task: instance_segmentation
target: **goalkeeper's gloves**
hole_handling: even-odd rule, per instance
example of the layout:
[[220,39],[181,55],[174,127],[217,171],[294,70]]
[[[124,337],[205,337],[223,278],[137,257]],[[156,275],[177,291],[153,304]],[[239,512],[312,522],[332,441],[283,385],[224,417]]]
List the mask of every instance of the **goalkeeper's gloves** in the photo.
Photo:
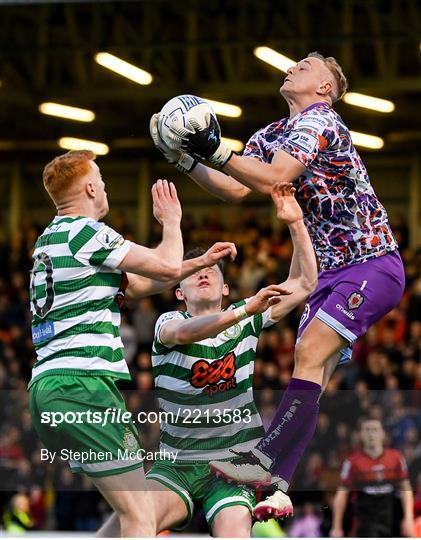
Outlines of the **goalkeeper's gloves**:
[[214,165],[221,168],[227,163],[234,153],[221,139],[221,131],[216,118],[211,114],[208,128],[202,128],[194,119],[190,119],[189,124],[194,128],[195,132],[185,132],[182,134],[182,143],[181,148],[190,154],[200,159],[207,159]]
[[173,165],[180,171],[187,174],[191,172],[197,164],[197,160],[182,151],[169,148],[160,136],[158,129],[158,124],[159,114],[157,113],[151,117],[150,124],[150,134],[156,147],[163,155],[167,161],[169,163]]

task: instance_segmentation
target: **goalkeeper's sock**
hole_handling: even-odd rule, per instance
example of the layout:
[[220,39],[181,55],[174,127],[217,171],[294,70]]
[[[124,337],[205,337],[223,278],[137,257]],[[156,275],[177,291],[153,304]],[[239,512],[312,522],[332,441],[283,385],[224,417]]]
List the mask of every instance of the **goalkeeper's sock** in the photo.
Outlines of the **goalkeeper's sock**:
[[312,439],[317,425],[319,410],[318,405],[314,410],[312,415],[308,416],[289,446],[278,456],[272,468],[272,479],[283,491],[287,491],[291,482],[292,478],[305,451]]
[[[264,437],[256,447],[257,451],[265,455],[271,462],[272,471],[278,457],[280,458],[291,451],[290,447],[295,439],[295,435],[299,432],[300,445],[302,449],[297,448],[302,454],[314,434],[318,415],[318,401],[321,391],[321,386],[315,382],[295,378],[291,378],[274,418]],[[291,478],[298,463],[286,463],[282,468],[283,477],[286,482]]]

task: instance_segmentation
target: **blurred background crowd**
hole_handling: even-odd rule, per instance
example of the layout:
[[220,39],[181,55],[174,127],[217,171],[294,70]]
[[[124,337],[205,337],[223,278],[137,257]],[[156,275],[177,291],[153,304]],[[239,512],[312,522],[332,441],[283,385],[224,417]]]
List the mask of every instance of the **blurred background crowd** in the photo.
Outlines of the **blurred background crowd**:
[[[321,402],[321,412],[316,434],[301,463],[293,485],[293,498],[297,508],[296,517],[283,523],[282,528],[299,537],[304,526],[321,537],[326,535],[330,527],[332,497],[338,485],[341,463],[358,444],[357,423],[359,418],[368,414],[382,420],[390,445],[402,451],[408,463],[415,500],[416,514],[421,515],[421,252],[408,249],[408,232],[402,221],[394,224],[406,270],[406,292],[399,306],[373,327],[355,344],[351,363],[336,370]],[[10,238],[0,237],[0,478],[0,515],[6,528],[12,511],[28,518],[26,528],[88,531],[97,529],[109,509],[99,494],[90,489],[89,481],[71,473],[66,465],[47,466],[40,461],[39,441],[31,425],[26,388],[35,358],[31,339],[28,303],[28,284],[32,248],[41,228],[28,222]],[[228,226],[211,214],[197,220],[187,214],[182,220],[186,248],[198,245],[206,247],[219,240],[235,241],[238,249],[237,261],[226,266],[226,280],[230,286],[230,302],[246,297],[270,283],[283,281],[287,277],[292,248],[286,229],[273,230],[267,214],[250,209],[234,214]],[[123,311],[121,332],[133,380],[120,386],[126,393],[129,410],[135,412],[149,407],[153,389],[150,351],[155,322],[161,312],[183,307],[176,302],[172,289],[161,294],[126,306]],[[265,425],[269,423],[292,372],[295,336],[301,312],[300,307],[277,325],[265,331],[260,340],[255,365],[255,397]],[[146,449],[156,448],[159,440],[159,425],[142,425],[142,440]],[[130,239],[134,236],[123,213],[109,223]],[[160,236],[159,226],[152,230],[149,244],[153,245]],[[204,527],[203,517],[199,513],[193,525],[196,531]],[[352,511],[345,526],[350,528]]]

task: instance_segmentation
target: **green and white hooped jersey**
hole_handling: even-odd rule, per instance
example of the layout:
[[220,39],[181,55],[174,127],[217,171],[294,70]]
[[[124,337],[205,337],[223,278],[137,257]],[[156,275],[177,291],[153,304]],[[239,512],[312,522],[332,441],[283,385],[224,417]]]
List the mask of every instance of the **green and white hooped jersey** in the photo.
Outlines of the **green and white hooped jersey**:
[[[253,380],[254,362],[258,339],[263,328],[272,324],[269,310],[262,314],[255,315],[235,324],[216,336],[196,343],[183,345],[163,345],[160,340],[160,329],[170,320],[191,318],[187,312],[175,311],[162,314],[156,324],[152,355],[152,364],[160,410],[161,431],[160,444],[161,451],[177,452],[177,460],[188,461],[206,461],[231,458],[232,454],[229,450],[249,450],[256,444],[264,433],[260,416],[255,405],[253,395]],[[232,309],[246,303],[242,301],[227,308]]]
[[122,281],[123,274],[117,267],[129,251],[131,243],[105,224],[86,217],[73,217],[56,216],[37,240],[33,256],[34,264],[31,274],[30,297],[32,317],[32,337],[38,360],[33,367],[31,384],[37,379],[47,374],[104,375],[130,380],[130,375],[124,357],[124,350],[119,331],[120,319],[120,310],[116,300]]

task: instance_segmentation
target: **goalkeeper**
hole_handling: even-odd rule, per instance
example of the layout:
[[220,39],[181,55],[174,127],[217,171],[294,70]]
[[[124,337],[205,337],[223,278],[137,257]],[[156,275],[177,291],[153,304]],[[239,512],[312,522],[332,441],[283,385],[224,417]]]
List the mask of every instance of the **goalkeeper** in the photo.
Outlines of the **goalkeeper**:
[[[268,432],[246,459],[233,460],[231,464],[211,465],[222,474],[240,483],[252,484],[265,473],[280,476],[288,488],[301,457],[312,438],[317,424],[320,395],[338,361],[345,362],[351,358],[351,345],[399,302],[404,290],[405,276],[402,262],[386,211],[376,196],[364,163],[353,145],[349,130],[332,106],[347,90],[347,81],[340,66],[333,57],[326,58],[317,53],[311,53],[288,70],[280,90],[289,107],[289,117],[278,119],[251,136],[242,156],[234,155],[220,138],[220,129],[213,115],[206,124],[195,130],[179,129],[175,135],[180,144],[177,150],[171,150],[160,140],[156,127],[156,116],[151,119],[151,133],[155,143],[169,161],[188,172],[194,180],[206,190],[226,201],[239,202],[253,190],[269,193],[275,182],[293,182],[297,192],[297,200],[304,213],[304,220],[320,263],[318,286],[305,307],[297,335],[294,372]],[[192,156],[207,159],[222,172],[199,163]],[[297,398],[300,402],[289,421],[290,410]]]
[[[209,462],[216,459],[227,460],[236,452],[252,449],[263,433],[263,427],[253,399],[252,379],[257,342],[262,329],[276,323],[306,298],[316,286],[317,270],[314,252],[291,186],[276,186],[272,194],[279,217],[289,226],[294,248],[288,280],[284,283],[263,288],[253,297],[235,304],[226,310],[221,309],[222,300],[229,294],[228,285],[224,283],[221,263],[212,265],[181,281],[176,293],[177,299],[185,302],[187,310],[164,313],[157,321],[153,349],[152,362],[160,410],[168,413],[167,420],[161,424],[160,448],[163,454],[171,452],[177,455],[176,462],[158,460],[147,474],[147,484],[156,514],[157,533],[165,529],[185,526],[190,519],[195,505],[201,505],[213,535],[219,537],[250,537],[251,515],[255,502],[253,492],[249,489],[229,484],[221,479],[216,479],[209,469]],[[278,517],[287,516],[292,510],[291,500],[279,490],[275,496],[282,499],[282,512],[277,512],[278,506],[264,509]],[[112,536],[118,532],[116,520],[114,516],[104,527],[102,534]],[[260,516],[258,504],[255,515]],[[197,255],[194,251],[185,257]]]

